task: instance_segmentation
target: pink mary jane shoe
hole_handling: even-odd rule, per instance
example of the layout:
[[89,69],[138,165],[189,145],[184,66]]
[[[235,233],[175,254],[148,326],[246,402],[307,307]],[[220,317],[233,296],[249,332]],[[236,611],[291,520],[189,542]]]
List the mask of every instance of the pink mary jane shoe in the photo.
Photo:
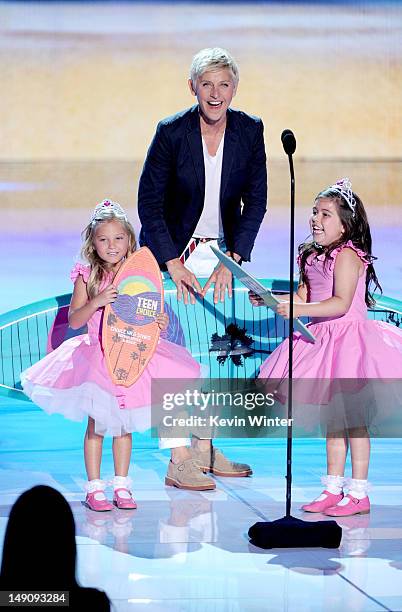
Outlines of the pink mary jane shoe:
[[348,494],[341,502],[326,509],[324,512],[325,515],[330,516],[337,517],[350,516],[358,514],[368,514],[370,511],[370,502],[368,496],[367,496],[362,499],[358,499]]
[[117,508],[122,509],[136,509],[138,504],[133,500],[131,492],[125,487],[121,487],[114,490],[114,494],[113,503]]
[[324,490],[318,498],[314,501],[308,504],[303,505],[301,508],[304,512],[320,513],[324,512],[326,509],[334,506],[344,498],[343,493],[337,494],[333,494],[326,490]]
[[87,494],[86,497],[85,504],[89,509],[97,512],[101,512],[110,511],[113,509],[113,505],[108,501],[104,494],[103,490],[96,490]]

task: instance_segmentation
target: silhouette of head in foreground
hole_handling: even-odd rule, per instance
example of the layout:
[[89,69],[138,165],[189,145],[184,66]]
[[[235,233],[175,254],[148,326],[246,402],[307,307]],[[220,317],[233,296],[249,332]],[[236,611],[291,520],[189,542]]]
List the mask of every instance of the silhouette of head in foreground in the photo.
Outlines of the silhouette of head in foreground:
[[101,612],[111,609],[107,595],[101,591],[81,587],[76,580],[76,557],[75,524],[73,514],[69,505],[63,495],[49,486],[39,485],[24,492],[16,501],[11,510],[5,534],[0,579],[1,590],[70,591],[70,609],[77,610],[85,604]]

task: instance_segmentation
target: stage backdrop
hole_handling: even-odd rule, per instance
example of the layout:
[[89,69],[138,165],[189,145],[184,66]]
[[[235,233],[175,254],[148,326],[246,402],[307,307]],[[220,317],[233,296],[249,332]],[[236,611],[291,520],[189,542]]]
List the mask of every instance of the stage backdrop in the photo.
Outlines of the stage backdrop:
[[192,104],[186,81],[192,55],[202,47],[221,46],[228,48],[240,64],[241,78],[235,106],[262,117],[266,123],[271,157],[281,156],[280,133],[284,127],[291,127],[298,135],[298,154],[303,157],[324,159],[343,158],[386,159],[401,158],[402,138],[402,6],[399,2],[285,3],[172,3],[5,3],[0,4],[0,55],[2,94],[0,98],[1,134],[0,160],[78,160],[143,159],[157,120]]
[[107,197],[122,202],[138,230],[136,210],[138,179],[157,121],[194,103],[186,84],[192,55],[205,46],[225,46],[240,64],[240,86],[232,105],[264,118],[269,166],[269,209],[254,249],[250,270],[263,278],[288,275],[288,214],[289,186],[287,162],[279,138],[284,127],[293,129],[297,138],[296,157],[297,243],[307,236],[307,219],[315,193],[342,176],[348,176],[367,207],[374,234],[374,252],[379,258],[377,266],[386,293],[400,298],[402,282],[402,225],[400,211],[402,194],[402,3],[360,2],[266,3],[192,2],[186,3],[0,2],[0,72],[2,88],[0,99],[0,206],[2,213],[3,265],[0,269],[1,311],[71,289],[68,272],[79,250],[80,234],[95,203]]

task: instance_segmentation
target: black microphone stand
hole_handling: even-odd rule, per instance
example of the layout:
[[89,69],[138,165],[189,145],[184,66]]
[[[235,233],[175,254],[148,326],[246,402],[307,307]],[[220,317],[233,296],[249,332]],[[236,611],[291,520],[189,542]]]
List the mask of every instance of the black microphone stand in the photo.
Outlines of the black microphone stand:
[[292,156],[296,148],[296,141],[292,130],[284,130],[281,136],[282,142],[285,152],[288,156],[291,182],[290,247],[289,280],[290,288],[289,311],[289,361],[288,384],[288,411],[286,489],[286,513],[283,518],[270,522],[257,522],[250,528],[248,533],[252,544],[265,549],[278,548],[315,547],[338,548],[342,537],[342,529],[334,520],[309,522],[291,516],[292,461],[292,451],[293,429],[292,421],[293,415],[293,367],[294,301],[294,239],[295,229],[294,225],[295,209],[295,182],[293,162]]
[[286,136],[284,138],[285,131],[282,135],[282,141],[284,146],[290,151],[288,155],[291,185],[290,227],[289,264],[289,277],[290,289],[289,312],[289,355],[288,402],[287,448],[287,462],[286,485],[286,517],[291,517],[291,507],[292,469],[292,452],[293,430],[293,349],[294,319],[293,315],[294,311],[294,293],[293,289],[294,283],[294,245],[295,223],[295,182],[293,160],[292,156],[296,146],[296,142],[292,133],[293,140],[288,135],[288,139],[292,140],[290,144],[290,148],[285,146]]

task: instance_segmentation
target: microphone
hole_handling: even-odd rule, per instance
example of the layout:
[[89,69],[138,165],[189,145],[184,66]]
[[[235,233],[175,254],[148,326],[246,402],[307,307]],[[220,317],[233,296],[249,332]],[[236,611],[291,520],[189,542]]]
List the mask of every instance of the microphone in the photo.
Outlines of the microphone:
[[319,547],[338,548],[342,537],[342,528],[333,520],[310,523],[291,516],[292,480],[293,404],[293,335],[294,327],[293,323],[294,303],[293,295],[294,263],[295,206],[295,181],[292,155],[296,149],[296,140],[292,131],[288,129],[282,132],[281,138],[284,150],[288,157],[290,176],[290,218],[289,283],[290,287],[289,316],[288,396],[287,409],[288,424],[287,429],[286,478],[286,513],[284,517],[274,521],[257,522],[247,531],[253,545],[266,549],[272,548]]
[[283,146],[285,152],[288,156],[293,155],[296,149],[296,140],[294,134],[291,130],[287,129],[283,131],[281,135],[281,139]]

